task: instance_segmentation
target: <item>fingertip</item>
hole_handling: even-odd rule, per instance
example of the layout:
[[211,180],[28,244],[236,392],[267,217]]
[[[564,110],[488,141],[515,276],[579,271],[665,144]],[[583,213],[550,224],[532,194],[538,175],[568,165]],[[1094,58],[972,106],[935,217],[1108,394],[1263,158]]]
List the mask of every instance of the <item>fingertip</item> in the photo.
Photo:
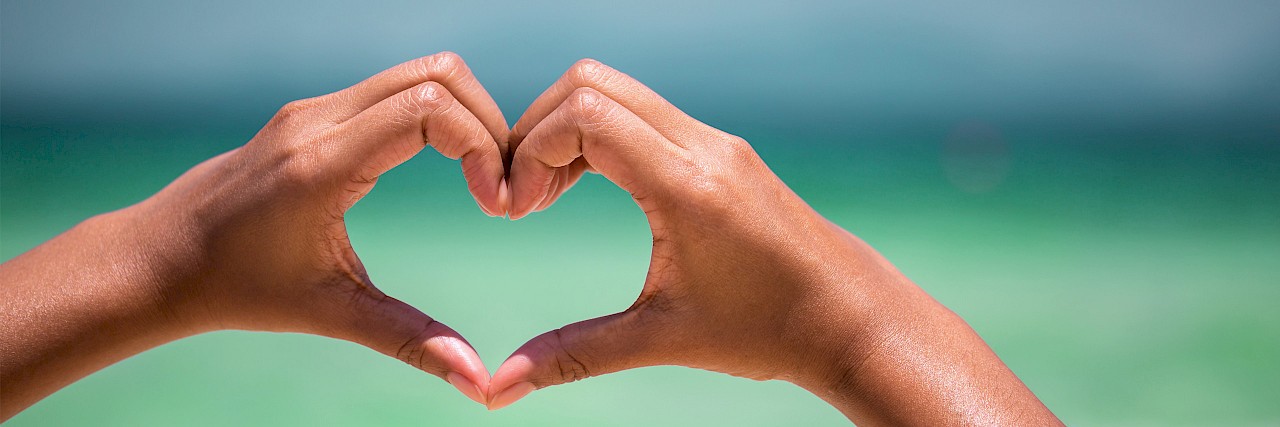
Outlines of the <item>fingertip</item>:
[[473,187],[471,191],[474,199],[481,211],[489,217],[503,217],[507,214],[509,202],[509,190],[508,190],[505,177],[497,179],[489,192],[477,193],[479,187]]
[[[487,390],[491,381],[490,375],[475,349],[464,339],[450,328],[445,332],[434,335],[418,344],[418,350],[409,354],[421,354],[418,367],[443,378],[452,384],[469,397],[472,397],[467,388],[481,391]],[[457,378],[465,379],[468,383],[458,383]]]
[[493,208],[493,205],[498,204],[493,202],[487,202],[483,200],[478,196],[473,195],[478,208],[487,216],[490,217],[498,217],[503,215]]
[[465,396],[476,402],[487,406],[489,402],[487,400],[484,392],[476,383],[468,379],[463,375],[456,372],[449,372],[445,379]]
[[[520,188],[525,185],[525,181],[529,178],[525,177],[513,176],[509,182],[508,186],[509,190],[508,195],[508,218],[513,221],[517,220],[528,214],[528,209],[524,208],[529,203],[525,200],[529,196]],[[518,168],[513,167],[513,172],[517,173]]]
[[505,177],[500,180],[498,191],[499,216],[503,216],[509,214],[511,194],[507,179]]
[[490,411],[497,410],[508,406],[526,396],[537,388],[530,382],[522,382],[513,385],[498,393],[488,402],[487,407]]
[[490,383],[490,391],[503,391],[515,384],[521,382],[527,382],[534,367],[533,361],[522,350],[518,350],[515,354],[511,355],[497,370],[491,378]]
[[521,197],[517,196],[514,191],[512,191],[510,203],[511,203],[508,213],[509,219],[513,221],[520,219],[526,216],[531,212],[531,208],[525,207],[530,203],[523,202]]

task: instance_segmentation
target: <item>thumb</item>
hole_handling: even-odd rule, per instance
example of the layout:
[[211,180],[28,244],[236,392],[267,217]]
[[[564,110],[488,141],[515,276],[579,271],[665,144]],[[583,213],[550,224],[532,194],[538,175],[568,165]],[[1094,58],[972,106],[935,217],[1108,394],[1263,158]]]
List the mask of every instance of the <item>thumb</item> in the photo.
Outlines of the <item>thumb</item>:
[[489,385],[489,409],[494,410],[507,406],[537,389],[629,369],[660,364],[659,355],[663,354],[658,338],[658,328],[648,327],[639,310],[630,310],[623,312],[571,324],[535,337],[516,350],[498,369]]
[[446,380],[467,397],[479,403],[485,403],[484,392],[488,387],[489,374],[474,348],[457,332],[411,306],[392,297],[384,296],[367,309],[356,314],[338,338],[358,343],[386,355],[403,361],[421,370]]

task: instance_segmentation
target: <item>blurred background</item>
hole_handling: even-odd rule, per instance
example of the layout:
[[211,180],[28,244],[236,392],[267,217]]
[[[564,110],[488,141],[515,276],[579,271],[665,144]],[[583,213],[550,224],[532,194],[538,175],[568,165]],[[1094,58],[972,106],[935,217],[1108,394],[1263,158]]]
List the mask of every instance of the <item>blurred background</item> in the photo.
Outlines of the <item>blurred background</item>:
[[[285,102],[338,90],[399,62],[447,49],[461,53],[513,123],[527,104],[576,59],[592,56],[641,80],[700,120],[750,140],[773,170],[826,217],[866,239],[934,296],[966,318],[1044,402],[1070,425],[1276,425],[1280,419],[1280,180],[1280,2],[1239,0],[784,2],[739,1],[549,2],[111,1],[5,0],[0,5],[0,259],[8,260],[88,217],[142,200],[199,161],[244,143]],[[646,368],[543,390],[502,411],[490,414],[440,381],[354,344],[301,335],[219,332],[182,340],[119,363],[65,389],[13,418],[12,426],[69,425],[845,425],[840,413],[797,387],[674,367]],[[553,327],[627,308],[641,289],[651,243],[644,217],[627,195],[599,176],[589,176],[550,210],[515,223],[483,216],[470,199],[456,164],[430,151],[389,173],[347,217],[352,240],[379,287],[457,328],[494,368],[525,340]]]

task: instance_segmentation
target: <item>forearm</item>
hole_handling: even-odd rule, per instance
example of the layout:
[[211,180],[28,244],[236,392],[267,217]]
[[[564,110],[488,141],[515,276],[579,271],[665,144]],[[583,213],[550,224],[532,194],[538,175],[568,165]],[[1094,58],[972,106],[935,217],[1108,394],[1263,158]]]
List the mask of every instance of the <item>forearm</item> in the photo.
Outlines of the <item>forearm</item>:
[[1057,425],[1059,421],[1009,369],[965,321],[908,280],[869,247],[855,238],[851,240],[863,261],[859,278],[848,280],[844,288],[862,287],[857,291],[841,293],[849,297],[841,305],[851,309],[828,317],[843,319],[848,327],[834,331],[840,338],[829,340],[833,345],[823,350],[831,355],[826,377],[801,385],[835,406],[852,420],[864,425]]
[[996,423],[1011,426],[1050,426],[1061,423],[1012,372],[966,322],[894,271],[883,279],[870,283],[884,288],[858,297],[877,299],[872,302],[882,307],[867,310],[870,317],[849,323],[860,326],[850,330],[844,346],[833,347],[827,377],[802,386],[833,405],[853,421],[870,426],[948,426],[955,423],[967,426],[991,426]]
[[0,305],[0,375],[2,379],[0,419],[7,419],[62,387],[120,360],[191,333],[173,318],[171,309],[165,307],[165,285],[155,255],[156,251],[142,248],[141,235],[151,231],[133,227],[125,210],[91,218],[59,236],[7,262],[0,266]]
[[833,381],[821,388],[819,394],[852,419],[866,425],[1057,425],[1058,421],[964,321],[939,304],[923,308],[900,324],[890,326],[866,348],[848,351],[837,368],[839,373]]

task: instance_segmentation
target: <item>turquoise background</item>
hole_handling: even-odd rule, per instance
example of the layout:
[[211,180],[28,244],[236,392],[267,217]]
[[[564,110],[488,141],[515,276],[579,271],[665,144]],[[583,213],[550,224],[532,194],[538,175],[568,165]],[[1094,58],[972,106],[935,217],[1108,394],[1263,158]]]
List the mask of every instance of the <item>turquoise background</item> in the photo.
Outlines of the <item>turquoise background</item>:
[[[396,63],[445,49],[461,53],[513,122],[532,99],[579,57],[594,57],[637,77],[697,118],[749,140],[775,172],[824,215],[870,242],[927,291],[966,318],[1045,403],[1070,425],[1272,425],[1280,423],[1280,267],[1280,5],[1273,1],[921,2],[645,2],[641,4],[430,2],[86,2],[6,0],[0,8],[0,259],[8,260],[94,214],[136,203],[203,159],[242,144],[286,101],[335,91]],[[797,387],[675,367],[640,369],[539,391],[509,408],[491,414],[438,380],[354,344],[291,334],[220,332],[182,340],[119,363],[70,386],[16,416],[10,425],[844,425],[842,415]],[[388,174],[347,216],[353,243],[379,286],[466,334],[492,369],[529,337],[569,322],[622,310],[634,300],[646,270],[651,240],[642,214],[624,192],[590,175],[550,210],[517,222],[484,217],[471,200],[455,163],[429,151]]]

